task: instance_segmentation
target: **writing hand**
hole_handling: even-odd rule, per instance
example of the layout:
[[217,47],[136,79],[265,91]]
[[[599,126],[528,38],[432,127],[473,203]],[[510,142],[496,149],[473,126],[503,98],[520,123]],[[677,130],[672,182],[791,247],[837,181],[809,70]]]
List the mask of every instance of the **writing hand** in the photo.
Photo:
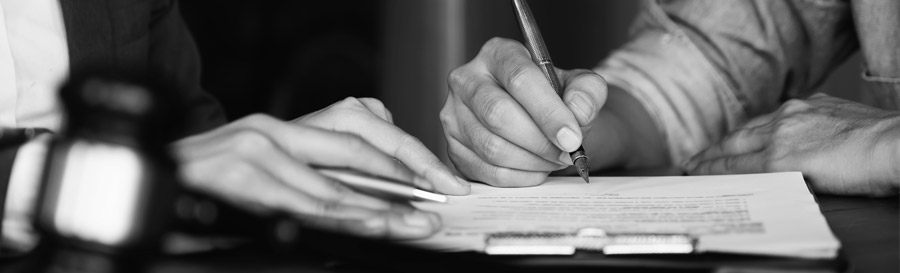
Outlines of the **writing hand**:
[[475,59],[451,72],[448,78],[450,93],[440,115],[448,145],[450,158],[458,170],[468,178],[503,187],[533,186],[542,183],[549,172],[564,168],[572,163],[568,154],[582,144],[583,132],[596,116],[606,99],[606,84],[600,76],[588,70],[558,70],[566,92],[561,100],[539,68],[533,62],[526,48],[518,42],[509,39],[495,38],[485,44]]
[[[365,110],[373,117],[390,115],[385,109],[370,110],[362,101],[350,98],[291,123],[281,121],[265,115],[255,115],[244,118],[209,132],[181,140],[171,145],[180,164],[180,175],[188,187],[216,196],[239,206],[262,213],[278,211],[292,215],[303,223],[364,236],[399,238],[418,238],[430,235],[440,227],[438,215],[416,210],[407,204],[393,203],[356,192],[319,174],[310,165],[345,167],[404,181],[413,181],[421,186],[431,185],[385,151],[391,152],[401,158],[428,159],[431,154],[425,151],[395,146],[378,146],[368,139],[383,137],[402,137],[391,127],[369,127],[364,137],[357,134],[324,129],[316,126],[326,124],[328,120],[338,122],[349,122],[366,117]],[[443,185],[438,180],[433,187],[448,192],[465,193],[469,189],[462,186]],[[440,168],[424,172],[428,178],[454,177]],[[410,140],[399,143],[387,143],[393,145],[409,145]],[[429,155],[413,155],[418,152],[425,152]]]
[[728,135],[720,142],[695,155],[685,166],[688,173],[697,175],[791,171],[801,171],[811,184],[814,192],[831,194],[881,196],[897,194],[899,186],[897,142],[900,137],[900,114],[821,94],[816,94],[805,100],[789,100],[776,112],[752,119],[740,128]]

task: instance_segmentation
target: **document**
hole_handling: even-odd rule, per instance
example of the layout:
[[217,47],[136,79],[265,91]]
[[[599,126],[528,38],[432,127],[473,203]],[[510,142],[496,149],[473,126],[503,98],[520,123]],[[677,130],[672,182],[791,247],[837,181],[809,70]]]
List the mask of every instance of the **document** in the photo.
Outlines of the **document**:
[[585,227],[600,228],[610,233],[686,233],[698,237],[697,251],[704,252],[769,255],[811,258],[834,258],[841,245],[829,228],[800,172],[710,176],[646,177],[591,177],[591,184],[585,184],[579,177],[552,177],[540,186],[525,188],[498,188],[475,183],[469,196],[452,196],[446,204],[426,203],[413,204],[421,209],[441,214],[444,227],[432,237],[411,242],[415,246],[444,251],[484,251],[486,235],[497,232],[575,232]]

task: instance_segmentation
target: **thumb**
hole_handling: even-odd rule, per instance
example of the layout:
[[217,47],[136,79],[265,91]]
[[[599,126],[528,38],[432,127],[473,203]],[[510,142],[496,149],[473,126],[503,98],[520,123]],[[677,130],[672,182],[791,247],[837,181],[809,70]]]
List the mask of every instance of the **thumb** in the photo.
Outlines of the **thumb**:
[[563,70],[557,69],[558,72],[562,79],[565,88],[563,100],[572,113],[574,114],[580,126],[584,127],[590,124],[604,104],[607,98],[607,85],[604,79],[599,75],[592,71],[583,69],[571,70]]

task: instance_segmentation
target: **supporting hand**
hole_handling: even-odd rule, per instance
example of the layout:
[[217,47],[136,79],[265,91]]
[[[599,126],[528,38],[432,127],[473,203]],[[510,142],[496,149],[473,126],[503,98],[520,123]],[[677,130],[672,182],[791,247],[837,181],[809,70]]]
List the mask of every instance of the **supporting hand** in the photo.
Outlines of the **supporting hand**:
[[883,110],[817,93],[806,100],[789,100],[777,111],[751,120],[716,144],[694,156],[685,166],[688,173],[697,175],[791,171],[801,171],[809,181],[814,191],[821,193],[834,194],[880,196],[897,194],[900,187],[900,128],[900,113]]
[[[419,186],[462,195],[468,192],[467,184],[461,184],[432,154],[413,138],[390,124],[390,114],[375,100],[349,98],[330,107],[297,120],[292,124],[263,115],[253,115],[206,133],[180,140],[171,146],[180,164],[180,175],[188,187],[216,196],[239,206],[262,213],[277,211],[292,215],[303,223],[365,236],[400,238],[417,238],[430,235],[440,227],[438,215],[416,210],[407,204],[393,203],[358,193],[317,173],[310,165],[346,167],[405,181],[413,181]],[[348,132],[340,132],[342,124],[359,127]]]

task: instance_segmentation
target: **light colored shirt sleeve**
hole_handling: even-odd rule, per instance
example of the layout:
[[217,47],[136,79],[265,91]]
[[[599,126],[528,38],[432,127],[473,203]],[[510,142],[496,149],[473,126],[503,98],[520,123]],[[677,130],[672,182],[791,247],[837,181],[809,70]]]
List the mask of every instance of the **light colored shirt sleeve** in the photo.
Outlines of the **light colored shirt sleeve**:
[[44,128],[56,131],[60,128],[62,120],[62,109],[56,92],[69,74],[69,56],[66,31],[60,4],[58,0],[0,0],[0,29],[0,48],[0,79],[9,80],[0,84],[0,126],[23,128],[27,127]]
[[823,82],[827,75],[854,52],[857,48],[849,5],[844,1],[808,0],[776,1],[763,0],[659,1],[648,1],[632,27],[630,41],[600,64],[595,71],[606,78],[609,84],[617,86],[634,96],[650,114],[665,139],[670,151],[671,163],[680,164],[753,116],[773,111],[786,99],[809,96]]

